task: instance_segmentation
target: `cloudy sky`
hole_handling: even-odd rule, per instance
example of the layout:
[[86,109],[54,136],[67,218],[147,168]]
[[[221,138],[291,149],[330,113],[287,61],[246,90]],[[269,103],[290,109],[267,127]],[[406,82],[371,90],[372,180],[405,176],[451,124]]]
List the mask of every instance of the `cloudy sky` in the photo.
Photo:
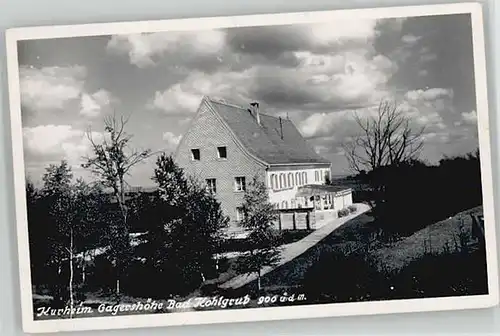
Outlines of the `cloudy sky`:
[[[187,127],[203,95],[211,95],[239,104],[260,101],[263,113],[289,117],[319,154],[332,160],[333,173],[348,173],[347,162],[340,146],[346,138],[358,134],[358,129],[352,120],[353,112],[368,113],[383,99],[396,99],[413,119],[415,127],[426,125],[425,147],[421,158],[433,163],[444,155],[455,155],[469,152],[477,147],[476,115],[470,15],[442,16],[360,21],[355,19],[310,25],[278,26],[227,29],[197,32],[179,32],[23,41],[19,43],[19,55],[26,168],[28,175],[35,181],[40,179],[46,166],[66,158],[72,165],[76,175],[89,176],[79,165],[82,156],[88,153],[89,145],[84,133],[90,127],[97,137],[102,131],[102,117],[112,112],[131,116],[127,131],[133,135],[132,144],[136,149],[173,150]],[[137,166],[129,180],[132,185],[150,185],[154,161]]]

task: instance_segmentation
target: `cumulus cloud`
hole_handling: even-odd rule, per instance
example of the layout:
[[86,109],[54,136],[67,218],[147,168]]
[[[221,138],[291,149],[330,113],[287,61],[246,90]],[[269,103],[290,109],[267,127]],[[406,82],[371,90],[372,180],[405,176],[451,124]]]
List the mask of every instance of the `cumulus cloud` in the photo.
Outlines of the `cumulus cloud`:
[[422,54],[420,57],[420,62],[424,63],[427,62],[435,61],[437,59],[437,55],[433,53],[425,53],[427,54]]
[[148,108],[158,109],[169,115],[180,115],[188,113],[194,113],[199,105],[203,96],[208,95],[218,98],[230,97],[234,100],[242,101],[247,99],[248,95],[246,91],[247,84],[251,82],[252,70],[248,70],[241,72],[221,72],[210,74],[206,74],[202,72],[194,71],[180,83],[176,83],[165,90],[155,92],[154,96],[148,104]]
[[296,58],[300,61],[300,65],[294,68],[259,64],[250,67],[243,71],[222,71],[211,74],[194,71],[182,81],[171,86],[164,91],[157,91],[148,106],[164,110],[168,113],[172,114],[188,111],[194,112],[203,95],[212,95],[240,102],[252,100],[257,100],[267,105],[282,109],[291,109],[304,108],[337,110],[346,108],[370,106],[388,94],[385,85],[395,70],[391,61],[384,56],[378,55],[368,58],[362,51],[330,54],[316,54],[308,52],[299,52],[295,53]]
[[464,123],[469,124],[476,125],[477,123],[477,114],[475,110],[474,110],[470,112],[465,112],[461,113],[462,118]]
[[[54,160],[58,161],[65,159],[72,164],[78,164],[82,156],[89,154],[91,144],[87,137],[86,133],[82,130],[74,128],[70,125],[51,125],[41,125],[34,127],[25,127],[23,130],[23,139],[26,155],[31,158],[38,158],[38,161],[50,162]],[[91,135],[97,139],[103,134],[95,132]]]
[[[447,122],[443,116],[449,114],[452,102],[453,91],[449,89],[437,88],[428,88],[426,89],[409,91],[405,94],[403,99],[397,102],[397,107],[399,111],[409,118],[411,127],[417,130],[425,128],[427,133],[432,134],[438,134],[450,132],[449,128],[453,126]],[[376,117],[377,113],[377,105],[353,110],[346,110],[331,112],[319,112],[311,114],[299,123],[299,129],[305,137],[317,141],[328,141],[330,144],[335,143],[341,143],[351,136],[359,135],[360,128],[354,118],[355,112],[362,120],[367,118]],[[473,119],[473,115],[465,114],[463,118]],[[432,139],[437,139],[434,135]]]
[[442,131],[453,125],[455,116],[454,115],[453,99],[454,93],[452,89],[446,88],[428,88],[422,89],[408,91],[404,96],[404,100],[399,107],[419,125],[424,127],[430,131]]
[[21,101],[23,106],[35,111],[55,109],[63,109],[67,103],[78,98],[83,90],[84,80],[86,73],[86,68],[81,66],[57,67],[59,66],[38,68],[30,66],[22,66],[20,69],[20,79]]
[[161,57],[168,57],[175,53],[188,55],[192,53],[198,56],[201,54],[216,54],[221,51],[225,44],[225,36],[224,32],[216,30],[209,30],[197,32],[167,32],[121,35],[114,35],[109,41],[107,46],[110,51],[128,55],[130,62],[138,67],[142,68],[155,65],[157,60]]
[[427,88],[426,90],[422,89],[409,91],[405,94],[405,98],[411,101],[416,101],[421,100],[430,101],[443,98],[448,98],[453,99],[453,90],[449,89],[441,88]]
[[[190,70],[185,77],[161,91],[156,91],[148,103],[148,107],[162,110],[170,114],[176,114],[188,111],[194,111],[203,95],[213,95],[234,101],[257,100],[268,106],[283,110],[295,108],[332,109],[336,110],[370,105],[387,95],[386,85],[398,67],[386,56],[372,52],[370,46],[376,35],[376,20],[347,20],[335,23],[336,29],[332,29],[332,23],[286,26],[250,27],[210,32],[224,37],[222,45],[218,38],[211,37],[209,41],[218,41],[211,50],[220,62],[217,66],[217,71],[207,71],[195,68]],[[122,44],[117,41],[126,41],[133,62],[137,64],[150,65],[154,63],[152,56],[168,52],[169,60],[178,59],[174,54],[179,53],[182,47],[170,50],[168,46],[178,40],[178,35],[166,32],[159,35],[141,35],[140,44],[137,36],[113,37],[108,45],[115,49]],[[189,33],[181,42],[187,44],[196,36]],[[205,51],[198,51],[197,58],[204,59]],[[157,39],[160,42],[154,45],[149,41]]]
[[413,45],[417,43],[421,38],[421,36],[416,36],[411,34],[407,34],[407,35],[402,36],[401,41],[407,44]]
[[[476,122],[473,86],[473,76],[468,80],[472,70],[471,50],[466,39],[452,39],[449,32],[460,31],[462,36],[470,31],[452,29],[456,25],[439,23],[456,21],[454,15],[445,20],[439,17],[377,20],[349,19],[316,24],[237,28],[192,32],[170,32],[112,36],[106,42],[107,57],[85,58],[92,81],[86,84],[86,68],[59,67],[35,69],[26,67],[23,71],[23,106],[74,111],[73,116],[61,122],[73,125],[72,131],[77,131],[77,126],[103,113],[114,100],[110,92],[94,88],[99,80],[96,69],[109,66],[106,70],[116,75],[106,77],[103,81],[123,103],[124,109],[139,110],[144,107],[153,111],[144,111],[151,126],[133,129],[151,132],[160,128],[158,134],[136,135],[145,143],[151,143],[155,149],[174,148],[180,139],[180,132],[191,119],[204,94],[243,105],[255,100],[260,102],[264,113],[290,117],[317,152],[337,162],[343,154],[338,144],[358,134],[359,127],[352,118],[354,111],[363,116],[371,116],[381,100],[395,98],[400,102],[400,109],[413,120],[415,127],[427,126],[426,141],[440,155],[442,148],[435,145],[461,141],[460,134],[471,133],[471,125]],[[66,142],[82,148],[75,132]],[[46,152],[63,153],[60,146],[52,144]],[[54,123],[40,118],[31,125]],[[123,85],[122,81],[131,78],[136,85]],[[70,109],[66,108],[69,101],[74,103]]]
[[445,143],[449,141],[450,140],[450,136],[449,132],[429,132],[422,135],[424,143]]
[[273,58],[286,52],[305,51],[324,52],[339,49],[348,46],[365,46],[367,42],[375,37],[376,33],[375,28],[376,24],[375,20],[338,20],[334,22],[302,25],[262,26],[258,27],[250,27],[227,30],[227,42],[231,49],[237,52],[264,55],[269,58]]
[[347,121],[347,117],[348,113],[344,111],[340,112],[330,113],[315,113],[311,115],[299,124],[299,129],[304,137],[309,138],[323,136],[330,136],[335,133],[335,127],[344,122]]
[[93,118],[98,116],[110,105],[113,98],[110,92],[102,89],[92,94],[82,93],[80,105],[81,107],[80,114],[86,117]]
[[167,152],[174,152],[182,137],[182,135],[175,135],[174,133],[167,131],[168,132],[164,132],[162,138],[164,142],[165,146],[164,147]]
[[21,102],[23,106],[43,119],[51,112],[57,111],[78,113],[82,116],[92,118],[99,116],[107,107],[117,100],[109,91],[102,89],[92,93],[88,92],[85,87],[85,82],[87,78],[87,70],[84,66],[79,66],[57,67],[59,66],[37,68],[33,66],[22,66],[20,69]]
[[363,119],[375,116],[376,112],[376,107],[368,107],[354,111],[355,110],[346,110],[328,113],[314,113],[301,122],[298,126],[303,136],[307,138],[323,138],[323,140],[342,142],[347,138],[359,134],[360,129],[355,119],[355,115],[362,119]]

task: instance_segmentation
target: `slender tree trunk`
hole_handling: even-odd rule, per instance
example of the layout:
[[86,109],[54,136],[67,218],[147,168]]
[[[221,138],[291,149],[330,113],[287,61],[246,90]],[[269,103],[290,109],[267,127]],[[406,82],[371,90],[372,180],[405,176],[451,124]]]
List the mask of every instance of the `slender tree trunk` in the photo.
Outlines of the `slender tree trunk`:
[[261,270],[259,269],[257,273],[258,277],[258,283],[257,281],[258,287],[259,294],[261,291]]
[[[119,230],[121,229],[126,236],[127,244],[129,244],[129,235],[127,223],[128,218],[125,196],[125,188],[123,176],[119,176],[119,180],[117,184],[115,184],[114,191],[117,199],[121,214],[122,214],[123,226]],[[120,293],[120,278],[121,266],[117,259],[115,265],[117,269],[116,288],[115,287],[116,293],[118,296]],[[119,254],[125,251],[117,251]]]
[[73,265],[73,244],[74,246],[73,237],[73,229],[71,226],[70,231],[70,239],[69,260],[69,270],[70,274],[69,281],[69,286],[70,306],[70,318],[73,318],[73,309],[74,305],[73,290],[73,278],[74,274]]
[[120,196],[119,194],[120,201],[120,205],[124,224],[126,227],[128,218],[127,217],[127,210],[125,196],[125,187],[124,183],[123,176],[120,176],[119,187]]
[[82,271],[82,284],[85,284],[86,278],[86,266],[85,253],[83,254]]

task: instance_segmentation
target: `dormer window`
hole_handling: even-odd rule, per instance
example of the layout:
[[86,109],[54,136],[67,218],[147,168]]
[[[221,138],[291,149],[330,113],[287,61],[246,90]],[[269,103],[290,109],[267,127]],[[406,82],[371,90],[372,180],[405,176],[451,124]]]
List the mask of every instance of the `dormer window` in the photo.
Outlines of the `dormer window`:
[[194,161],[200,161],[201,156],[200,155],[200,149],[191,149],[191,159]]
[[227,159],[227,147],[223,146],[219,147],[217,147],[218,155],[219,158],[222,159]]

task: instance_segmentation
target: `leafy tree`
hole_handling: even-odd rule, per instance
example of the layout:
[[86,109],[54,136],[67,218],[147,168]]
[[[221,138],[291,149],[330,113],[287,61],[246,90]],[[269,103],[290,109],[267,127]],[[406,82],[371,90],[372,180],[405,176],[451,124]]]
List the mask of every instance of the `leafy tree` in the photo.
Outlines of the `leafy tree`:
[[[49,237],[49,241],[50,257],[48,261],[48,266],[56,267],[57,275],[54,280],[58,281],[61,278],[63,270],[63,263],[68,255],[65,247],[68,247],[69,229],[72,221],[70,207],[71,183],[73,176],[71,169],[66,161],[62,161],[59,165],[52,164],[48,167],[42,179],[43,183],[41,194],[43,203],[42,208],[46,208],[46,224]],[[62,283],[54,283],[54,296],[57,301],[62,301],[64,296]]]
[[[190,255],[190,266],[194,267],[192,275],[198,273],[202,281],[205,281],[205,271],[210,271],[214,266],[213,261],[213,257],[219,250],[224,238],[223,229],[227,227],[229,219],[223,213],[220,204],[214,196],[207,191],[206,187],[191,177],[188,181],[189,190],[186,205],[185,222],[189,223],[192,234],[192,244],[196,247],[185,252]],[[198,281],[195,277],[194,281]]]
[[129,144],[132,137],[124,131],[129,119],[124,117],[118,118],[116,115],[108,116],[104,119],[104,128],[105,134],[96,141],[94,133],[90,130],[86,133],[91,144],[93,152],[93,156],[84,158],[86,162],[82,164],[82,167],[89,169],[98,177],[104,186],[110,188],[118,207],[121,221],[113,221],[113,225],[110,226],[111,244],[110,256],[116,272],[116,293],[120,294],[120,280],[130,260],[132,253],[130,243],[128,220],[129,210],[127,205],[126,192],[126,182],[125,178],[133,167],[147,159],[151,154],[151,150],[144,150],[140,151],[130,148]]
[[157,195],[158,199],[156,206],[160,210],[156,213],[161,213],[157,221],[152,221],[148,231],[149,235],[149,243],[152,250],[152,264],[156,267],[162,267],[168,255],[167,252],[172,247],[170,234],[171,228],[176,222],[182,224],[189,189],[187,180],[182,169],[175,163],[172,157],[162,153],[157,159],[153,179],[158,184],[158,191]]
[[97,183],[90,184],[86,183],[83,179],[79,178],[73,186],[74,192],[74,204],[77,207],[74,220],[78,228],[78,241],[75,242],[75,250],[81,254],[81,272],[82,276],[81,283],[84,284],[86,280],[86,267],[87,261],[93,259],[93,253],[96,248],[101,247],[104,243],[102,239],[105,234],[107,225],[110,223],[107,205],[108,200],[101,185]]
[[[92,246],[92,242],[97,243],[99,235],[99,223],[101,223],[102,205],[104,201],[102,190],[97,186],[89,186],[81,178],[74,184],[71,168],[65,160],[58,165],[49,165],[43,177],[43,186],[36,200],[41,203],[38,210],[44,209],[47,214],[46,227],[50,251],[51,253],[48,265],[52,264],[56,266],[57,272],[54,285],[54,298],[61,303],[66,302],[66,295],[71,309],[75,304],[75,281],[76,262],[80,253],[84,254]],[[58,282],[68,276],[66,285]],[[63,265],[67,265],[67,272],[64,271]],[[28,190],[32,190],[32,186],[28,185]]]
[[174,161],[172,157],[163,154],[158,157],[155,172],[153,179],[159,186],[159,197],[160,201],[158,205],[164,215],[150,228],[148,243],[151,249],[151,264],[159,270],[174,269],[188,288],[199,284],[205,280],[204,271],[211,267],[212,257],[217,250],[223,236],[222,229],[227,225],[228,219],[223,214],[218,201],[203,186],[192,179],[186,177],[183,171]]
[[26,201],[28,225],[30,256],[32,281],[34,285],[47,283],[47,267],[50,263],[52,252],[50,241],[50,237],[52,236],[55,229],[48,225],[47,214],[46,208],[42,207],[42,203],[43,199],[40,191],[29,178],[26,181]]
[[[74,270],[73,264],[75,251],[74,247],[75,233],[75,218],[77,210],[74,200],[74,194],[72,188],[72,184],[73,175],[70,167],[66,161],[62,161],[59,165],[51,165],[47,168],[43,178],[43,187],[41,191],[45,201],[50,221],[49,225],[53,225],[55,229],[51,238],[52,258],[52,262],[57,265],[57,274],[61,278],[63,263],[68,262],[69,277],[68,284],[70,308],[74,306],[73,280]],[[56,288],[56,292],[60,301],[64,297],[62,286]]]
[[257,274],[258,279],[257,284],[259,292],[261,289],[261,272],[263,267],[276,265],[280,261],[279,238],[279,232],[275,229],[274,224],[277,219],[277,213],[269,199],[267,189],[264,183],[255,176],[246,188],[242,208],[245,217],[239,224],[249,232],[247,239],[247,243],[250,248],[240,260],[238,267],[241,272]]

